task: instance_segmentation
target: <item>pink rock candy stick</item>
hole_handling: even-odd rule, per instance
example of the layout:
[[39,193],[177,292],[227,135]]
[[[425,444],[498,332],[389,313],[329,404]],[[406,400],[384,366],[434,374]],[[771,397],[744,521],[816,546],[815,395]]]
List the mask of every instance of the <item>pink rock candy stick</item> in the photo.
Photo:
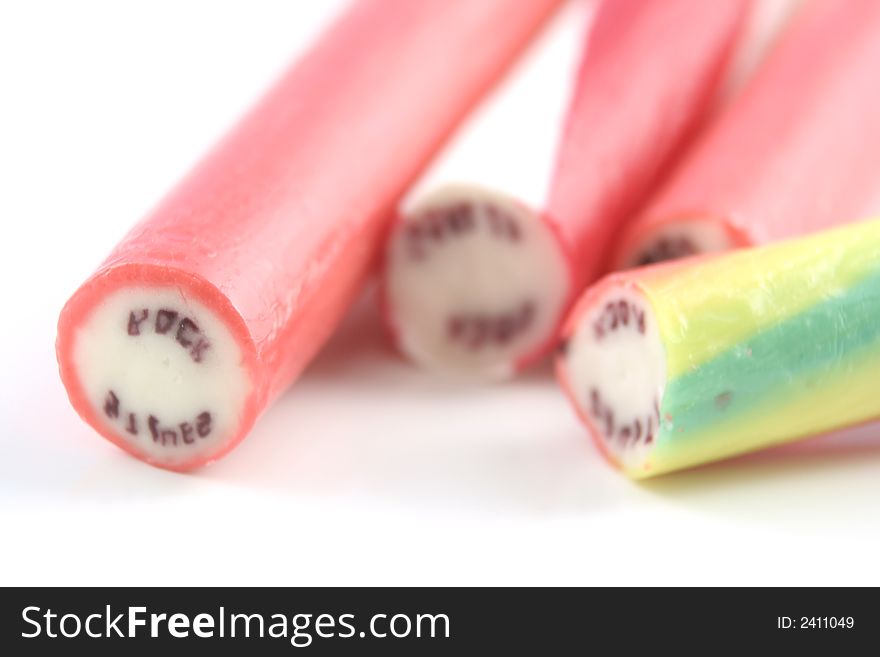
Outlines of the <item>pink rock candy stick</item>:
[[811,232],[874,213],[880,206],[880,5],[876,0],[813,0],[805,4],[750,84],[700,139],[640,217],[626,231],[612,264],[619,268],[658,261],[696,253],[721,251],[736,247],[754,245]]
[[374,262],[388,222],[402,194],[463,115],[495,81],[558,4],[557,0],[358,0],[223,141],[143,220],[136,225],[92,276],[74,294],[60,315],[57,349],[61,375],[75,410],[99,433],[134,456],[161,467],[185,471],[215,459],[235,447],[270,402],[293,381],[326,340],[361,287]]

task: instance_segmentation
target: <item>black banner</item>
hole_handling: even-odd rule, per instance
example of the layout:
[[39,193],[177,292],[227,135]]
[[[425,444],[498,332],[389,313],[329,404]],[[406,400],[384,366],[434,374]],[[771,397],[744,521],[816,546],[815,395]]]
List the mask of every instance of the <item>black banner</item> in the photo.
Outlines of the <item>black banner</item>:
[[2,655],[45,654],[80,648],[92,654],[123,654],[130,648],[162,649],[162,656],[228,648],[232,654],[360,654],[366,651],[384,654],[447,654],[464,649],[510,650],[520,654],[570,654],[615,647],[625,654],[636,649],[716,651],[722,649],[825,649],[837,651],[875,646],[880,622],[876,592],[871,589],[271,589],[29,589],[3,589],[0,617]]

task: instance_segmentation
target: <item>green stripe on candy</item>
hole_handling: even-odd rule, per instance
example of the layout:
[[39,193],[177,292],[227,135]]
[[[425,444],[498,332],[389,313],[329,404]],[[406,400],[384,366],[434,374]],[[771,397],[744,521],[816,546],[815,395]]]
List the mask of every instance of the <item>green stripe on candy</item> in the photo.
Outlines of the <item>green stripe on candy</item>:
[[[661,408],[663,426],[650,460],[656,463],[659,470],[667,469],[665,462],[679,460],[675,453],[698,446],[700,452],[723,450],[728,455],[749,449],[752,438],[762,442],[762,437],[745,434],[762,430],[761,420],[774,409],[829,383],[828,379],[864,365],[880,350],[880,269],[847,290],[759,332],[691,371],[668,382]],[[730,443],[728,434],[721,425],[736,423],[743,440],[742,444],[717,445],[721,442]],[[686,348],[685,344],[666,346],[673,349]],[[847,423],[829,421],[829,427]],[[880,385],[878,385],[878,407],[880,407]],[[669,469],[682,466],[669,464]]]

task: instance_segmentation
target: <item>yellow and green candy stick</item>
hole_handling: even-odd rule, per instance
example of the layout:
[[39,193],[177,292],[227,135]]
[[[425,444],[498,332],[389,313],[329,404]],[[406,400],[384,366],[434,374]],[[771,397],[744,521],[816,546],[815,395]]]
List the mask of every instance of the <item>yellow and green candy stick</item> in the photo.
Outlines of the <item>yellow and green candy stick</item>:
[[880,418],[880,221],[857,224],[775,245],[689,259],[610,275],[588,290],[576,305],[565,329],[556,371],[573,404],[606,456],[632,477],[649,477]]

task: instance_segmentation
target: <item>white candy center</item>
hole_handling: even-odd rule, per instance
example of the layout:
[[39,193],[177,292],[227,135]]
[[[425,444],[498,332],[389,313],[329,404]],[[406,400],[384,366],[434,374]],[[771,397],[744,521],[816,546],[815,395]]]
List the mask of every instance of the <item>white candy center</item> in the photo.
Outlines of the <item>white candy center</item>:
[[559,319],[568,291],[566,260],[549,228],[535,213],[504,196],[471,186],[447,186],[428,196],[410,211],[390,242],[386,283],[391,320],[396,327],[402,349],[416,362],[433,370],[492,379],[512,375],[516,361],[549,339]]
[[138,451],[163,463],[171,465],[216,452],[237,428],[250,384],[240,348],[223,322],[202,304],[186,296],[177,288],[131,287],[116,291],[95,307],[76,335],[74,362],[83,388],[98,415],[117,436],[133,445]]
[[588,417],[612,457],[624,466],[632,467],[643,461],[654,445],[658,434],[659,416],[666,380],[665,354],[653,314],[645,299],[633,289],[616,287],[609,290],[582,316],[577,329],[567,345],[565,362],[573,395],[583,414]]

